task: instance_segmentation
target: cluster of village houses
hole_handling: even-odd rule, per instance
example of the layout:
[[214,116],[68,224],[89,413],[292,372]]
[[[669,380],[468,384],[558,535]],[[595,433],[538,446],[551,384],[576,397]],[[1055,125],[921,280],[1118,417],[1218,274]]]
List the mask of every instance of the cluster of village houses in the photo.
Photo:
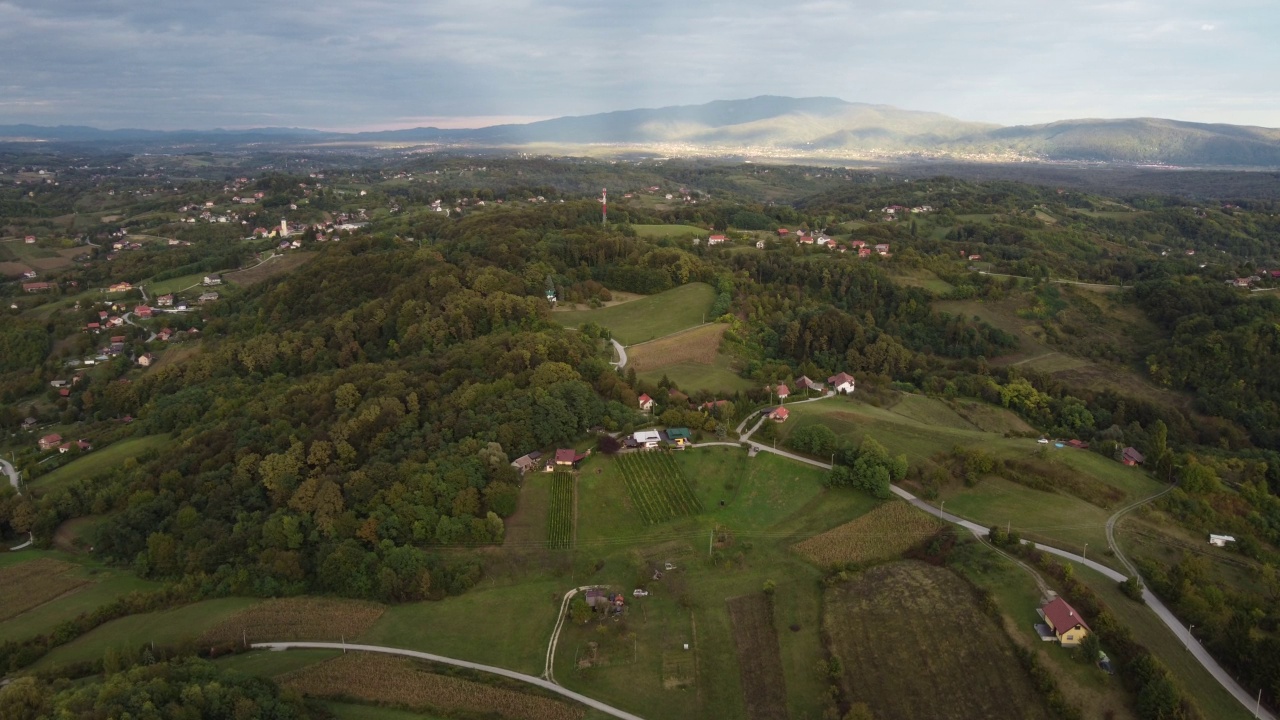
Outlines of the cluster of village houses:
[[[890,243],[880,243],[870,244],[863,240],[854,240],[846,242],[838,241],[823,233],[815,233],[803,230],[793,232],[786,228],[779,228],[776,233],[780,239],[792,239],[799,245],[812,245],[843,253],[852,251],[857,253],[860,258],[870,257],[874,254],[885,257],[891,257]],[[711,234],[706,241],[708,246],[717,246],[728,242],[727,236],[722,234]],[[759,249],[764,249],[766,245],[765,240],[758,240],[755,245]],[[697,245],[703,241],[699,238],[695,238],[692,244]]]

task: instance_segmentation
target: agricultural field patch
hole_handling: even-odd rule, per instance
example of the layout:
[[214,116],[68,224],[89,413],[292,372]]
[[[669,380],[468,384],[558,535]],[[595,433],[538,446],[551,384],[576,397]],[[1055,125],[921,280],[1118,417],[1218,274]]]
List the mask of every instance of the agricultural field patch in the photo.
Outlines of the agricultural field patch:
[[1014,646],[1001,627],[980,609],[972,589],[950,570],[918,562],[906,561],[877,566],[825,591],[823,625],[828,638],[830,653],[841,661],[840,685],[850,701],[866,703],[877,720],[913,720],[926,717],[941,720],[970,720],[974,718],[1014,717],[1026,720],[1047,720],[1049,715],[1014,653]]
[[753,388],[756,384],[740,376],[733,368],[733,357],[722,353],[717,355],[713,363],[709,364],[689,362],[679,363],[637,373],[638,378],[650,382],[659,383],[664,375],[680,389],[687,392],[705,390],[720,394],[729,394]]
[[728,324],[717,324],[704,325],[660,339],[631,346],[628,350],[628,363],[639,373],[661,369],[672,365],[688,363],[703,365],[711,365],[716,362],[722,337],[728,329]]
[[352,652],[280,677],[280,685],[313,697],[341,699],[348,698],[427,710],[454,711],[491,714],[514,720],[577,720],[585,716],[584,709],[560,701],[456,677],[432,673],[425,664],[384,654]]
[[317,257],[316,253],[294,251],[286,254],[276,256],[261,264],[244,270],[229,272],[224,279],[236,285],[251,286],[277,276],[283,275],[293,271]]
[[196,273],[192,274],[159,280],[146,283],[145,287],[150,297],[166,294],[170,294],[200,286],[205,276],[211,273]]
[[938,533],[946,525],[939,519],[927,514],[904,501],[891,500],[856,519],[794,545],[793,549],[812,563],[824,567],[831,567],[855,563],[867,563],[896,557]]
[[690,487],[688,481],[674,459],[664,452],[635,452],[620,455],[618,461],[631,499],[645,523],[650,525],[701,512],[702,506]]
[[714,299],[715,289],[704,283],[691,283],[637,300],[604,308],[553,313],[552,319],[564,326],[576,328],[587,322],[594,322],[610,330],[614,338],[626,346],[659,338],[703,323]]
[[734,642],[738,658],[748,717],[751,720],[786,720],[788,716],[786,688],[771,597],[762,592],[730,598],[726,601],[732,625]]
[[78,566],[51,558],[41,558],[0,569],[0,621],[7,620],[66,594],[78,590],[91,581],[70,574]]
[[980,430],[991,433],[1020,435],[1036,433],[1035,429],[1015,413],[1007,409],[981,402],[960,400],[952,402],[952,406],[960,416]]
[[945,295],[951,292],[954,288],[951,284],[941,279],[934,272],[921,268],[904,268],[897,269],[890,273],[890,278],[899,285],[922,288],[938,295]]
[[554,473],[551,479],[551,505],[548,517],[548,549],[569,549],[573,547],[575,518],[575,475],[570,472],[559,471]]
[[706,230],[698,227],[687,225],[649,225],[641,224],[631,226],[638,236],[648,238],[667,238],[676,239],[700,237],[711,234]]
[[33,492],[37,494],[43,494],[71,483],[78,479],[99,477],[109,472],[127,459],[141,456],[148,452],[158,450],[168,445],[170,441],[166,435],[150,435],[118,441],[107,446],[82,455],[73,461],[31,481]]
[[201,645],[222,645],[243,643],[290,641],[328,641],[354,638],[368,631],[386,610],[385,606],[373,602],[316,597],[293,597],[267,600],[241,611],[205,631],[200,637]]
[[33,269],[30,265],[19,262],[10,261],[0,262],[0,275],[14,277],[20,277],[25,273]]

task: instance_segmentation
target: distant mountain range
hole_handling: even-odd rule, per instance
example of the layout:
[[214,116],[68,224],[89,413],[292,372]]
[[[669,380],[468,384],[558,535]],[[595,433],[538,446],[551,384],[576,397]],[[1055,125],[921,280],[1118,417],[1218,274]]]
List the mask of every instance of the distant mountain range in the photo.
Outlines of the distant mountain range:
[[908,159],[915,158],[996,161],[1084,162],[1212,167],[1280,167],[1280,130],[1245,126],[1195,123],[1153,118],[1065,120],[1048,124],[1006,127],[960,120],[945,115],[825,98],[795,98],[763,96],[744,100],[718,101],[700,105],[631,110],[465,130],[427,128],[361,133],[340,133],[294,128],[198,131],[103,130],[78,126],[43,127],[27,125],[0,126],[0,139],[78,143],[189,145],[352,143],[421,143],[492,147],[600,145],[661,147],[666,155],[682,151],[743,155],[762,154],[796,157]]

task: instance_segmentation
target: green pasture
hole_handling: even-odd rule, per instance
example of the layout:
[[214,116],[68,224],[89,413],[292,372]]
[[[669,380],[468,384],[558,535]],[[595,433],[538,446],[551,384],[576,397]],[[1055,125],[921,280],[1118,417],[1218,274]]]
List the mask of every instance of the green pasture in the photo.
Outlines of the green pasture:
[[658,338],[701,324],[714,299],[714,288],[704,283],[691,283],[658,294],[604,308],[553,313],[552,318],[566,327],[577,327],[588,322],[594,322],[610,330],[614,338],[625,346]]

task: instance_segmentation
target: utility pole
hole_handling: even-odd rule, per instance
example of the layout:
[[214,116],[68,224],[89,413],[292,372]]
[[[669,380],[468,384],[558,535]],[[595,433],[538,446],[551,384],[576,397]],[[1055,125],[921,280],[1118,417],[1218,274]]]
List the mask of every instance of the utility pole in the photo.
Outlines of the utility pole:
[[1260,714],[1260,703],[1261,699],[1262,689],[1259,690],[1255,708],[1254,719],[1259,718]]
[[943,519],[945,512],[945,499],[940,504],[939,513],[939,517]]
[[708,549],[709,558],[712,557],[713,551],[713,546],[715,533],[714,529],[712,529],[709,540],[709,544]]
[[1191,632],[1194,627],[1194,624],[1189,624],[1187,632],[1186,639],[1184,643],[1184,648],[1189,651],[1189,644],[1191,637]]
[[1085,559],[1087,559],[1087,551],[1088,545],[1087,541],[1084,545],[1084,548],[1082,556]]

